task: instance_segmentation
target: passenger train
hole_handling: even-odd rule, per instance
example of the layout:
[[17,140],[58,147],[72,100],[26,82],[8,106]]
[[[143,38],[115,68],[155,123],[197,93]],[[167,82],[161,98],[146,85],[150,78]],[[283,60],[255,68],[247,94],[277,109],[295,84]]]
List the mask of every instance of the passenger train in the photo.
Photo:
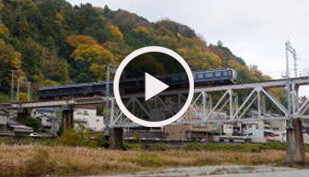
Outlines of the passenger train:
[[[90,83],[72,84],[67,85],[47,87],[39,89],[38,94],[40,100],[53,99],[69,98],[78,97],[87,97],[99,95],[104,97],[106,94],[106,87],[109,82],[94,82]],[[224,85],[235,84],[237,80],[237,74],[235,70],[230,68],[226,68],[222,69],[203,71],[197,71],[193,72],[194,81],[195,87],[207,86],[220,85]],[[171,88],[177,88],[177,86],[182,85],[188,82],[186,75],[182,74],[174,74],[172,75],[168,75],[162,78],[158,78],[163,82],[168,83]],[[130,92],[139,92],[144,85],[144,79],[135,79],[129,80],[124,81],[119,85],[128,86]],[[112,82],[110,82],[110,88],[112,91]]]

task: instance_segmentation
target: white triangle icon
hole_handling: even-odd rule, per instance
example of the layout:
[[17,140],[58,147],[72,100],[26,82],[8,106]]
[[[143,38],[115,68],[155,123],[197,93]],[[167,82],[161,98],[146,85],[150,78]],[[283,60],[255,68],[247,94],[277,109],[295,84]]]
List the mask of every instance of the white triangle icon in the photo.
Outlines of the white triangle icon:
[[146,101],[156,95],[170,87],[168,85],[162,82],[149,74],[145,72],[145,101]]

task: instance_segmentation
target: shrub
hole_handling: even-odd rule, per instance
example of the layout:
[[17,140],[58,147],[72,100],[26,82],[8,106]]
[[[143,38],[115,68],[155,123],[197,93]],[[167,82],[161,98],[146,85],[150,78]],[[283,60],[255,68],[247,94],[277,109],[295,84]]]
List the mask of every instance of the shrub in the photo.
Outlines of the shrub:
[[98,143],[94,140],[91,138],[91,134],[89,130],[86,127],[82,126],[81,126],[76,129],[68,129],[64,130],[63,135],[59,138],[59,142],[61,145],[70,146],[78,146],[93,147],[97,147],[98,145]]
[[124,148],[128,150],[141,150],[142,149],[142,145],[138,143],[124,143]]
[[98,133],[100,134],[97,134],[95,139],[96,143],[96,146],[101,147],[109,148],[107,147],[109,147],[109,143],[106,137],[103,133]]
[[42,124],[40,120],[33,118],[29,117],[24,120],[25,125],[26,125],[33,128],[34,131],[42,131],[43,129],[43,128]]

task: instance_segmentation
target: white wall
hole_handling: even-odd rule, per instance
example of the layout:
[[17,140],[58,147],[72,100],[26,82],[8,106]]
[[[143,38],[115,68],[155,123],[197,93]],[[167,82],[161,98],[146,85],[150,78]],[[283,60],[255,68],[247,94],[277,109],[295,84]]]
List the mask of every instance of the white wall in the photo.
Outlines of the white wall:
[[73,115],[74,121],[74,127],[78,127],[79,125],[83,125],[93,131],[98,131],[96,132],[103,131],[105,127],[104,121],[104,117],[102,116],[97,116],[97,112],[96,109],[95,109],[76,108],[75,107]]
[[5,115],[0,114],[0,125],[6,125],[7,123],[7,116]]
[[34,118],[41,120],[42,125],[45,127],[50,127],[52,126],[52,122],[51,119],[56,117],[55,111],[49,111],[39,110],[33,109],[33,111],[31,113],[31,117]]

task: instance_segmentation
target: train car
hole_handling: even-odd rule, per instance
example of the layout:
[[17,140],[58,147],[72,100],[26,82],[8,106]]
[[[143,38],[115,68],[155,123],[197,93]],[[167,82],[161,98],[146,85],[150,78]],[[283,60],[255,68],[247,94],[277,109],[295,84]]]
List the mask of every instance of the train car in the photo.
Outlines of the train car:
[[[104,82],[98,82],[93,84],[93,87],[94,95],[106,95],[106,91],[107,85],[108,82],[106,81],[102,81]],[[113,89],[112,85],[113,86],[112,82],[109,82],[110,86],[109,84],[109,90],[113,90]],[[111,94],[113,93],[108,93]]]
[[195,86],[202,86],[217,85],[221,85],[236,84],[237,80],[237,73],[234,69],[228,68],[224,69],[215,70],[205,71],[197,71],[193,73],[194,78]]
[[[62,98],[83,97],[99,95],[102,96],[106,95],[106,88],[108,82],[91,82],[93,83],[70,84],[71,85],[56,86],[43,88],[38,90],[38,95],[40,99],[57,99]],[[194,81],[195,87],[203,86],[220,85],[224,85],[235,84],[237,80],[237,74],[235,70],[230,68],[225,68],[223,69],[212,70],[204,71],[197,71],[193,72]],[[158,78],[167,84],[168,82],[171,88],[176,88],[182,85],[186,85],[188,82],[186,75],[182,73],[178,74],[168,75],[164,77]],[[136,79],[122,81],[121,85],[125,87],[126,92],[134,93],[143,91],[144,85],[144,78],[138,78]],[[113,90],[113,85],[111,81],[109,90]],[[113,95],[112,91],[108,94]]]
[[[195,87],[204,86],[224,85],[235,84],[237,79],[237,74],[235,70],[230,68],[224,68],[226,69],[222,69],[203,71],[197,71],[193,72],[194,82]],[[176,89],[188,85],[188,79],[185,73],[178,73],[176,74],[169,75],[162,77],[156,77],[160,80],[165,83],[168,83],[169,87],[169,88]],[[121,86],[125,87],[122,89],[125,93],[129,93],[142,92],[144,88],[144,82],[145,84],[144,78],[137,78],[139,79],[134,79],[123,81],[122,80]]]
[[93,88],[94,83],[83,83],[79,84],[72,84],[59,86],[55,86],[43,88],[38,90],[38,95],[41,100],[46,99],[58,99],[63,98],[80,97],[94,96],[94,92]]

